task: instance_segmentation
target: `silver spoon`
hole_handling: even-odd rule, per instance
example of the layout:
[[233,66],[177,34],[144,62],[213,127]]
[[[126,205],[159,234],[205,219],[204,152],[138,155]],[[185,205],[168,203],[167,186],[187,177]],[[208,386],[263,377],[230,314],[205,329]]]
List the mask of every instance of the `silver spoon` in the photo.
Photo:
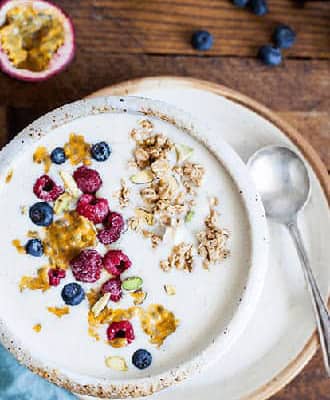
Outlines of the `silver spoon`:
[[279,146],[269,146],[259,150],[249,159],[248,164],[252,177],[261,196],[267,216],[277,222],[285,225],[288,229],[295,244],[298,255],[303,269],[305,280],[311,296],[314,308],[326,373],[330,376],[330,317],[325,303],[322,298],[311,268],[303,242],[297,224],[297,218],[298,214],[303,208],[309,199],[310,193],[310,182],[307,170],[303,162],[297,154],[285,147]]

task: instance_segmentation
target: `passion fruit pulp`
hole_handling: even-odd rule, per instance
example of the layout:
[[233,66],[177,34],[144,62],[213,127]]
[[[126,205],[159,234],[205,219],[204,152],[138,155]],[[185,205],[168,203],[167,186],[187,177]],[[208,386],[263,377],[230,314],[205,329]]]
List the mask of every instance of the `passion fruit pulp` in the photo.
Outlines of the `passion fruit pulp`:
[[73,26],[70,19],[65,15],[63,11],[56,6],[44,0],[8,0],[0,3],[0,67],[2,71],[15,78],[26,81],[42,81],[62,71],[73,59],[75,47]]

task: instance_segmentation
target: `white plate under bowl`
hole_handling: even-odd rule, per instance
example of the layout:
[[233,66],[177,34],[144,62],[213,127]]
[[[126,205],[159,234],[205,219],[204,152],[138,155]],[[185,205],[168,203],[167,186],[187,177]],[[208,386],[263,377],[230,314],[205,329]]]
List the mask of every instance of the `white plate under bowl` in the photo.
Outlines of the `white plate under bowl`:
[[[42,340],[33,334],[27,335],[33,323],[32,318],[22,318],[22,310],[29,315],[33,312],[39,317],[46,306],[46,301],[56,301],[58,294],[55,290],[44,293],[37,310],[36,300],[18,295],[18,285],[13,283],[20,278],[21,270],[15,275],[3,275],[0,284],[2,292],[6,291],[6,297],[16,296],[15,304],[21,302],[21,307],[15,306],[15,319],[12,309],[0,304],[0,326],[1,340],[14,354],[21,361],[33,370],[74,391],[82,393],[124,397],[130,394],[149,394],[179,381],[224,356],[245,328],[255,308],[262,289],[267,267],[267,227],[261,201],[254,188],[244,164],[233,150],[209,128],[198,122],[189,114],[159,101],[136,98],[103,97],[76,102],[53,111],[31,124],[0,152],[0,175],[4,180],[9,170],[15,171],[9,185],[1,181],[4,198],[11,188],[21,187],[23,195],[12,194],[13,201],[0,208],[10,215],[7,230],[0,235],[1,246],[6,249],[6,256],[13,263],[21,263],[19,256],[12,246],[8,249],[10,238],[17,233],[17,229],[9,223],[19,211],[19,204],[30,204],[35,201],[29,183],[34,173],[39,174],[40,166],[32,163],[32,149],[41,144],[48,147],[60,145],[57,138],[66,139],[70,132],[81,132],[89,143],[95,140],[107,140],[113,144],[113,159],[116,155],[116,148],[123,139],[117,136],[112,114],[117,114],[121,119],[116,118],[116,124],[128,120],[137,122],[141,117],[154,119],[157,129],[166,129],[166,124],[176,131],[178,140],[189,140],[201,154],[205,154],[205,146],[213,155],[204,160],[212,159],[207,170],[205,180],[209,179],[208,188],[216,181],[218,186],[213,189],[219,196],[226,208],[222,219],[226,221],[226,214],[231,214],[232,244],[232,254],[222,275],[221,270],[213,277],[219,277],[219,285],[206,284],[207,277],[202,275],[194,283],[183,285],[182,290],[187,295],[182,299],[195,310],[199,307],[198,296],[194,295],[195,305],[189,297],[203,289],[205,301],[213,293],[217,307],[211,302],[202,315],[193,312],[195,320],[201,319],[192,332],[184,329],[184,314],[177,334],[181,344],[175,347],[175,337],[169,343],[168,352],[162,363],[157,364],[157,354],[153,363],[154,373],[132,369],[125,374],[110,372],[103,363],[105,354],[101,353],[101,361],[94,364],[96,368],[103,368],[100,373],[95,373],[85,354],[102,350],[109,351],[108,346],[102,343],[94,344],[86,332],[86,343],[82,334],[74,343],[70,334],[62,334],[64,352],[49,347],[52,331],[56,342],[56,327],[45,332],[47,340]],[[137,258],[130,273],[144,272]],[[57,328],[67,333],[69,326],[63,320]],[[125,172],[126,160],[119,153],[118,164],[111,165],[112,169],[122,161]],[[79,353],[82,357],[80,363],[75,362],[74,368],[67,359],[77,359]],[[87,306],[78,310],[87,322]],[[147,303],[153,294],[152,288],[158,286],[149,284]],[[169,357],[171,349],[176,349],[177,358]],[[151,275],[158,282],[157,268]],[[123,147],[128,146],[128,128]],[[218,169],[223,171],[222,179],[218,177]],[[207,317],[208,310],[214,310],[214,314]],[[31,168],[20,167],[23,162],[25,166],[31,163]],[[174,311],[180,304],[173,302]],[[142,269],[136,272],[133,267]],[[215,291],[211,292],[211,285]]]
[[[201,400],[205,399],[220,400],[265,400],[286,385],[304,366],[314,353],[317,347],[317,340],[312,310],[299,263],[289,236],[284,227],[269,222],[270,240],[269,265],[266,280],[258,306],[244,333],[231,349],[224,359],[203,373],[183,383],[152,396],[152,400]],[[311,263],[322,293],[326,298],[329,294],[330,280],[330,247],[328,243],[330,235],[329,212],[327,198],[329,191],[327,173],[325,168],[314,151],[296,132],[292,127],[281,120],[272,112],[244,95],[213,83],[186,78],[164,77],[138,79],[122,83],[99,91],[94,95],[131,95],[144,96],[165,101],[185,109],[209,124],[214,132],[232,146],[245,162],[258,149],[266,145],[279,144],[287,145],[304,157],[310,172],[312,188],[312,197],[299,220]]]

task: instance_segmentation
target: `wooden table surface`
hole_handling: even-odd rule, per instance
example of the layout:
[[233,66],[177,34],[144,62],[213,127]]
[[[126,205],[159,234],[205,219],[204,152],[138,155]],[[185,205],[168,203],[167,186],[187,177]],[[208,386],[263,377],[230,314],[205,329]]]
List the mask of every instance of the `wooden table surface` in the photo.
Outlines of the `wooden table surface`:
[[[146,76],[163,75],[189,76],[216,82],[237,90],[263,103],[292,124],[308,139],[318,152],[330,171],[330,1],[312,1],[304,3],[292,0],[269,0],[270,13],[263,17],[258,17],[245,10],[235,8],[228,0],[63,0],[56,2],[72,17],[76,30],[77,48],[75,60],[65,72],[43,83],[22,83],[0,74],[0,147],[29,122],[52,108],[82,97],[102,87],[128,79]],[[311,362],[291,384],[272,398],[279,400],[330,400],[330,380],[325,380],[319,352]],[[273,29],[279,23],[288,24],[297,31],[297,44],[291,49],[286,51],[283,65],[274,69],[263,66],[255,58],[258,47],[269,42]],[[213,48],[208,52],[201,54],[190,47],[191,32],[203,28],[213,33],[215,40]]]

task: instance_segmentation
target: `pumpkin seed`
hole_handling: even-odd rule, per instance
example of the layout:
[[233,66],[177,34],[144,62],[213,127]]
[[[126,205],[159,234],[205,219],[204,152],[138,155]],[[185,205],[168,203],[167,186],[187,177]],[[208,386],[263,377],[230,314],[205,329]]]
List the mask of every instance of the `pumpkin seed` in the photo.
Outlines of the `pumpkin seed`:
[[127,291],[135,291],[141,288],[143,282],[142,278],[138,277],[127,277],[122,283],[122,288]]
[[191,222],[191,221],[195,214],[195,211],[191,210],[186,214],[185,218],[185,222],[187,223]]

